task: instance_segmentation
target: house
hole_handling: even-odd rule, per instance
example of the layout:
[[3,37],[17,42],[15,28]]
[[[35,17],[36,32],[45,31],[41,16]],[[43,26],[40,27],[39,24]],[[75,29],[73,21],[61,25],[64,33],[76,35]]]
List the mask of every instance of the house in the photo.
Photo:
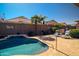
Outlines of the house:
[[54,26],[58,23],[54,20],[50,20],[52,21],[47,21],[46,24],[52,26]]
[[41,33],[47,31],[50,26],[46,24],[37,24],[37,27],[35,24],[31,24],[31,20],[28,19],[28,18],[21,16],[22,17],[18,17],[6,20],[1,20],[0,23],[0,35],[10,35],[19,33],[22,34],[29,34],[27,33],[34,34],[32,33],[43,34]]
[[75,21],[76,23],[76,25],[75,25],[78,30],[79,28],[79,20]]
[[9,19],[7,19],[11,22],[16,23],[25,23],[30,24],[31,22],[31,20],[23,16],[20,16],[15,18]]

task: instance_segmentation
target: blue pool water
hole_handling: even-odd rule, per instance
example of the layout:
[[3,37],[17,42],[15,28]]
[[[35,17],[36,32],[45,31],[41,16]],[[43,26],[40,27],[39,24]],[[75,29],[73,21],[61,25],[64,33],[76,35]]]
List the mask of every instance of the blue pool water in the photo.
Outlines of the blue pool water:
[[23,36],[13,36],[6,38],[6,40],[0,41],[0,56],[4,56],[17,55],[32,55],[40,53],[48,49],[48,46],[44,43],[36,39],[32,38],[26,38]]

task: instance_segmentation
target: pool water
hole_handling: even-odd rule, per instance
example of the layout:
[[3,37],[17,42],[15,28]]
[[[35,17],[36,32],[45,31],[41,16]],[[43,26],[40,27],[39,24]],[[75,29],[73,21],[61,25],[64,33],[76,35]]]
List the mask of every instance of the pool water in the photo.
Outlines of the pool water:
[[48,49],[48,46],[44,43],[36,39],[32,38],[27,38],[23,36],[13,36],[6,38],[6,40],[0,41],[0,56],[4,56],[17,55],[32,55],[40,53]]

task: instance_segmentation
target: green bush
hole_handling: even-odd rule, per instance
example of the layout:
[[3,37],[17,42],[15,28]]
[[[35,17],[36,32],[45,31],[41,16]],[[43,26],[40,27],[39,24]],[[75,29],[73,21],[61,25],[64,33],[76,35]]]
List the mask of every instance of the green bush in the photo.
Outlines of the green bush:
[[49,34],[54,34],[57,29],[57,27],[52,27],[47,31],[51,33]]
[[71,29],[69,35],[74,38],[79,38],[79,29]]
[[35,32],[31,31],[28,31],[27,34],[28,36],[32,36],[36,35]]

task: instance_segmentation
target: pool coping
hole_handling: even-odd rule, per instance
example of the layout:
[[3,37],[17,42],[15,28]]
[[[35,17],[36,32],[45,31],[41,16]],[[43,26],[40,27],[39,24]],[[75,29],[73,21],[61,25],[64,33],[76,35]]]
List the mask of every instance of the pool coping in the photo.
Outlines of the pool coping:
[[11,36],[23,36],[29,38],[28,36],[24,34],[19,34],[21,35],[9,35],[5,37],[0,39],[0,41],[3,40],[5,40]]
[[[26,35],[23,34],[19,35],[9,35],[1,39],[0,40],[0,41],[4,40],[8,40],[6,39],[12,36],[24,36],[26,38],[33,38],[40,41],[41,42],[47,45],[48,46],[48,50],[47,48],[46,50],[41,52],[37,54],[31,55],[26,55],[29,56],[34,56],[42,53],[48,51],[49,47],[49,45],[44,42],[44,41],[37,37],[30,37]],[[11,55],[14,56],[19,56],[17,55]]]

